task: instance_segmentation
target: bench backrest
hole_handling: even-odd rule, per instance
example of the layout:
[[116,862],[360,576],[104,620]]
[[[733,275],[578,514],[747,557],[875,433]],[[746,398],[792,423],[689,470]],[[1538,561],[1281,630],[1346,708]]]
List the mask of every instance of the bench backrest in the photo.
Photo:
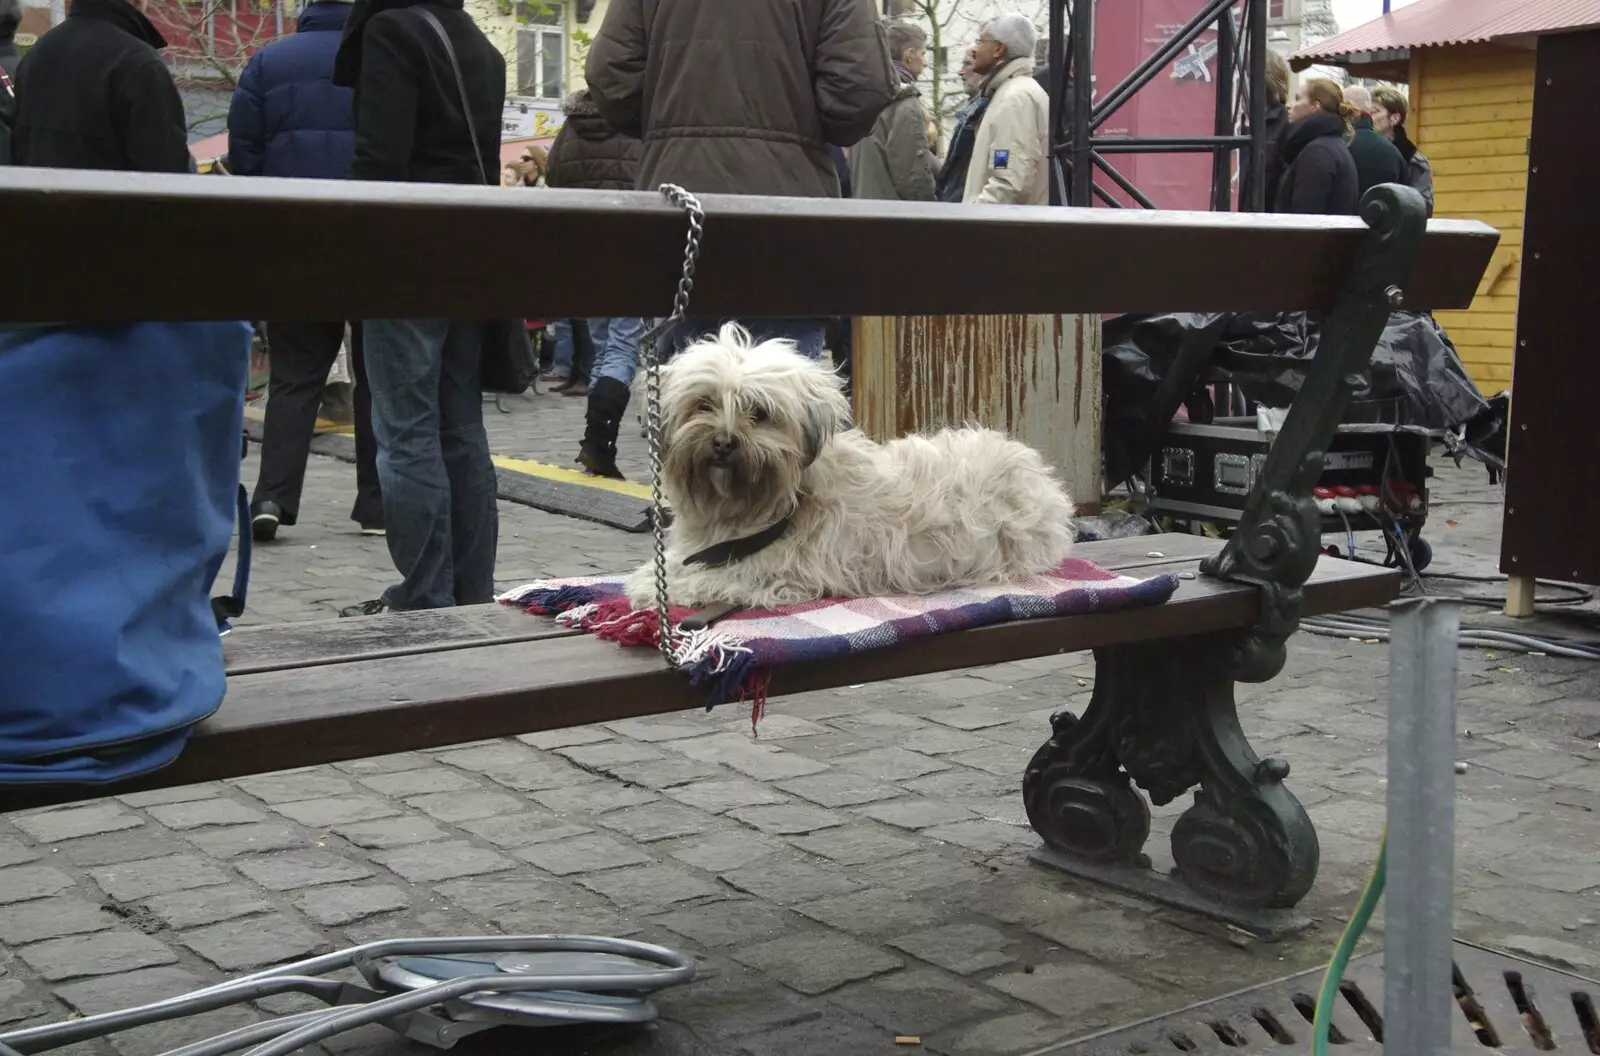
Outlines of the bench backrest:
[[[0,322],[427,317],[665,316],[679,275],[686,232],[685,215],[655,194],[158,175],[0,168],[0,225],[14,246],[59,247],[28,268],[9,268],[0,298]],[[1013,314],[1331,309],[1367,229],[1360,218],[1034,207],[1004,208],[892,202],[705,196],[706,232],[690,310],[697,315],[796,316]],[[1479,222],[1432,220],[1404,295],[1412,309],[1467,308],[1499,236]]]

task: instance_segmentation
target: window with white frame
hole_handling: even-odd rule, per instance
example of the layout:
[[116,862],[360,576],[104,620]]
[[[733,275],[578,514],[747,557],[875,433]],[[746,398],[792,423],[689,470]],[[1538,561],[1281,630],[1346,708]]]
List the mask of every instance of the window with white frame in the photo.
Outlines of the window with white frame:
[[524,0],[516,6],[518,19],[516,64],[517,92],[520,96],[559,101],[564,95],[567,47],[563,4],[554,0]]

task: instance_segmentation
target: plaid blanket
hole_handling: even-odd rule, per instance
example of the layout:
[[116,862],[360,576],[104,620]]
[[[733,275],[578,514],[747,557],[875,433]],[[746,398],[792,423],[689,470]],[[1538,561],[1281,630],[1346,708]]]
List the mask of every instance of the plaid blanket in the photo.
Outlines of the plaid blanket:
[[[1085,560],[1068,558],[1056,571],[1004,586],[955,590],[929,595],[829,599],[779,608],[741,610],[703,630],[690,632],[677,625],[694,610],[675,607],[669,610],[678,669],[708,691],[707,708],[732,699],[752,700],[759,715],[774,668],[787,663],[822,660],[892,646],[910,639],[1027,618],[1076,615],[1153,605],[1166,601],[1178,587],[1178,578],[1166,573],[1144,581],[1118,575]],[[622,577],[589,577],[534,582],[499,595],[498,600],[625,645],[657,645],[657,618],[654,610],[633,610],[622,593]]]

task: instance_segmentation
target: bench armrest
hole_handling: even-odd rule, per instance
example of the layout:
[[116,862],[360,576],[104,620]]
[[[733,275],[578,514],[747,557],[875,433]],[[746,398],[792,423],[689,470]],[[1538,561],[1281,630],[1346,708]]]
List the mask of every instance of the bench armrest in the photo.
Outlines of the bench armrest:
[[1387,184],[1372,188],[1362,199],[1360,214],[1369,227],[1333,308],[1323,323],[1319,345],[1307,375],[1246,502],[1240,524],[1222,551],[1201,563],[1205,574],[1261,588],[1261,618],[1241,641],[1234,661],[1237,680],[1257,682],[1272,679],[1285,663],[1287,638],[1296,631],[1303,598],[1300,589],[1316,567],[1321,545],[1321,521],[1311,493],[1323,471],[1325,455],[1352,397],[1368,389],[1370,359],[1391,312],[1405,305],[1405,287],[1421,249],[1427,226],[1427,209],[1421,194],[1406,186]]

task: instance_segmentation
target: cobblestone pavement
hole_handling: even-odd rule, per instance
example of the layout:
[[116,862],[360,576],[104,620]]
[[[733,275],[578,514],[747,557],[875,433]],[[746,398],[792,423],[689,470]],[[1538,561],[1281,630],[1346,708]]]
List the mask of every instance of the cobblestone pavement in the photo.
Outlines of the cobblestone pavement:
[[[205,981],[376,937],[494,932],[592,932],[656,940],[696,954],[701,978],[660,998],[663,1023],[650,1034],[560,1034],[541,1052],[610,1054],[870,1054],[896,1052],[895,1034],[917,1035],[930,1053],[1011,1054],[1177,1007],[1312,966],[1326,953],[1373,859],[1383,816],[1387,650],[1380,646],[1299,635],[1286,673],[1268,685],[1238,687],[1244,724],[1258,750],[1292,762],[1290,784],[1319,826],[1323,870],[1302,907],[1319,923],[1303,937],[1267,944],[1035,867],[1016,784],[1054,709],[1081,706],[1091,689],[1092,661],[1078,654],[775,700],[753,741],[748,717],[729,707],[137,795],[0,819],[0,1024],[14,1025],[96,1012],[189,989]],[[1458,934],[1600,974],[1600,672],[1576,662],[1470,651],[1461,653],[1458,839]],[[354,472],[347,464],[314,457],[300,524],[257,553],[250,621],[313,619],[378,592],[391,576],[383,541],[360,537],[346,519]],[[647,539],[502,503],[501,583],[620,567],[642,558]],[[1478,472],[1446,471],[1430,529],[1441,568],[1486,573],[1493,568],[1499,497]],[[494,419],[496,450],[555,462],[575,434],[576,402],[543,396]],[[281,997],[172,1025],[134,1029],[113,1042],[121,1056],[142,1056],[304,1001]],[[424,1051],[375,1027],[328,1043],[331,1053]],[[1176,807],[1158,810],[1150,852],[1162,862]]]

